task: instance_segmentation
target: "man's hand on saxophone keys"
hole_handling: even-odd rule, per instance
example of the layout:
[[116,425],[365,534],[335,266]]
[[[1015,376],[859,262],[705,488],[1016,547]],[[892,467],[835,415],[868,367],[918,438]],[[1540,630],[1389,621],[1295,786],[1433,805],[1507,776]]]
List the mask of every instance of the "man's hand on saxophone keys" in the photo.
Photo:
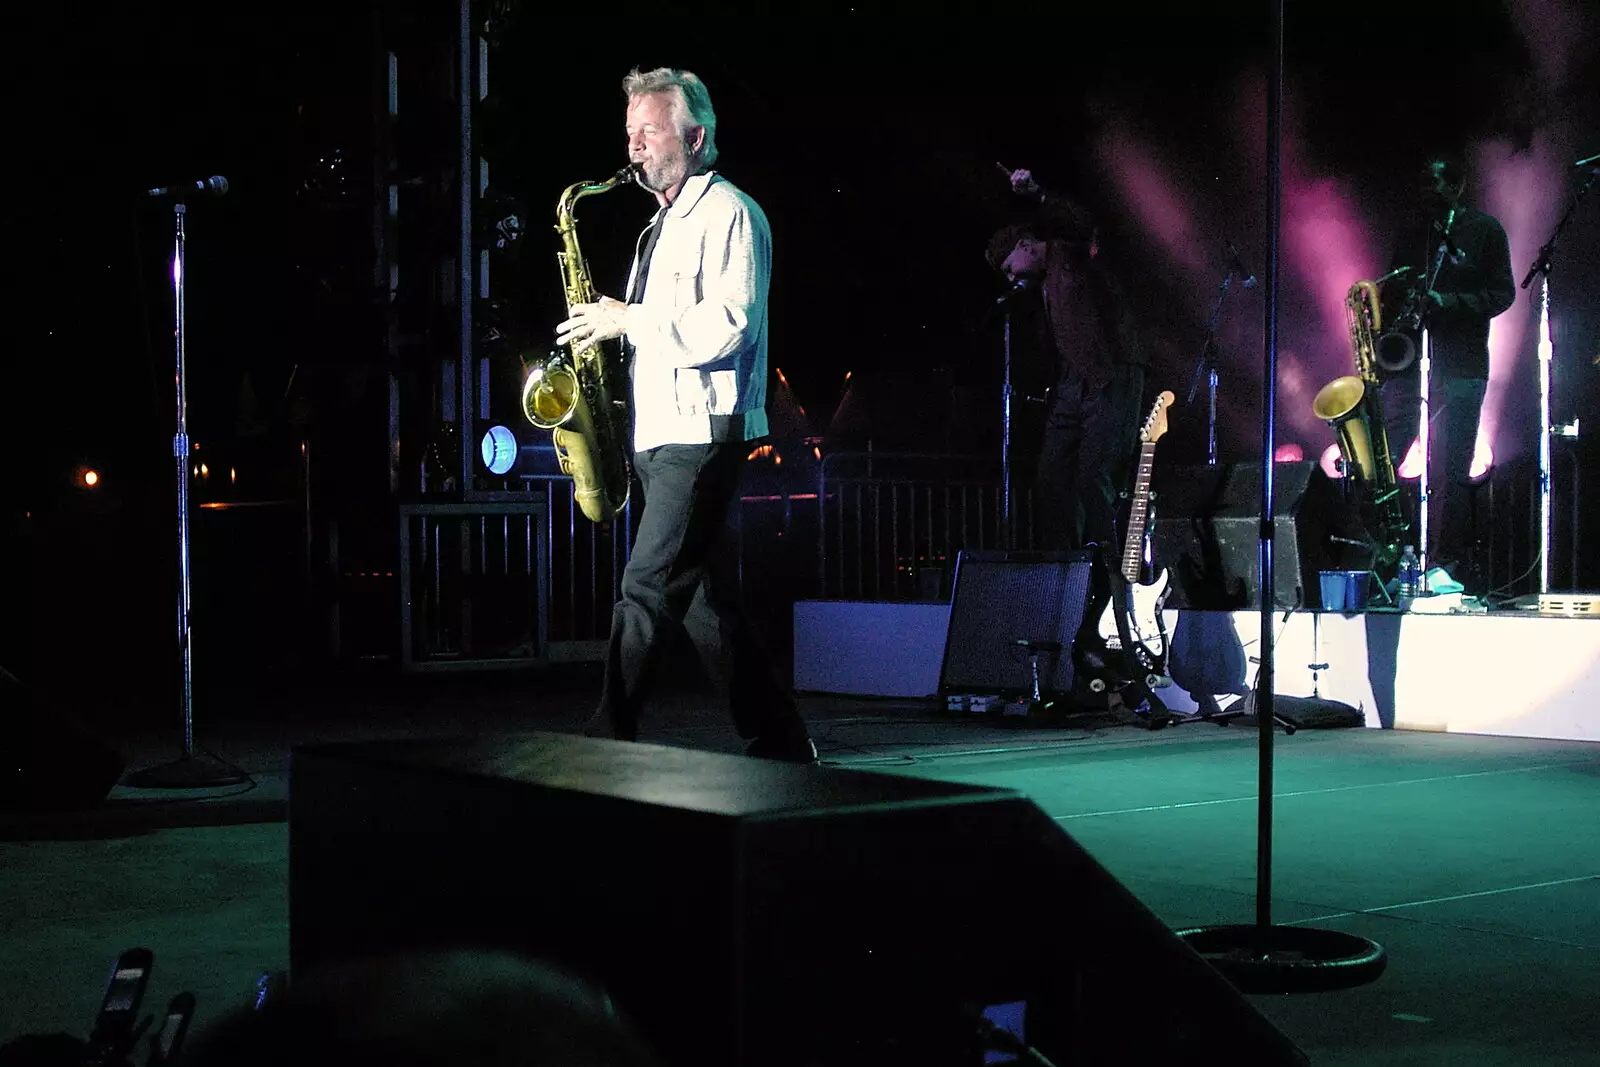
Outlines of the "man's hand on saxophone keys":
[[569,317],[557,326],[557,345],[570,345],[575,349],[622,336],[625,332],[627,304],[614,298],[602,296],[597,303],[574,304],[569,310]]

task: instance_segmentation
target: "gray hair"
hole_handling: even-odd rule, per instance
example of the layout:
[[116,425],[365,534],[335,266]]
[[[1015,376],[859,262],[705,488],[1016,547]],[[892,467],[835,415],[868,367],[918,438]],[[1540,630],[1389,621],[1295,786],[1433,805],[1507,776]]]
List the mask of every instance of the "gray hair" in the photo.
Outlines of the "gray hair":
[[658,68],[644,73],[635,67],[622,81],[623,92],[629,99],[644,94],[669,93],[673,100],[673,110],[680,134],[686,137],[689,130],[697,126],[705,130],[704,141],[697,159],[702,166],[712,166],[718,155],[715,138],[717,120],[708,91],[702,81],[692,72],[670,68]]

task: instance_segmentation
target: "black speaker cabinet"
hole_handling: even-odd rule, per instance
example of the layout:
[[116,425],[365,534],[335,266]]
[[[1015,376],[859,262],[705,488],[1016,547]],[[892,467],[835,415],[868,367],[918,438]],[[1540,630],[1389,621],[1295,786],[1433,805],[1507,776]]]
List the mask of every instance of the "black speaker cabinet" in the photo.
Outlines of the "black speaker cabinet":
[[324,961],[417,948],[498,948],[553,960],[604,986],[671,1067],[768,1067],[962,1064],[963,1007],[1028,1002],[1039,1034],[1057,1033],[1056,1062],[1301,1063],[1300,1051],[1032,802],[1011,790],[573,736],[535,734],[519,738],[359,743],[295,749],[290,765],[290,977]]
[[[1259,607],[1261,579],[1259,561],[1262,472],[1259,464],[1236,463],[1215,466],[1157,467],[1151,533],[1154,565],[1171,569],[1172,591],[1166,605],[1169,609],[1246,610]],[[1368,540],[1355,506],[1346,500],[1340,483],[1327,477],[1313,461],[1278,463],[1274,468],[1274,605],[1282,609],[1319,607],[1319,570],[1367,567],[1370,553],[1346,542]]]
[[1029,653],[1016,643],[1019,639],[1056,641],[1062,646],[1059,655],[1041,658],[1041,687],[1056,693],[1070,693],[1074,675],[1070,650],[1087,606],[1094,556],[1089,552],[962,551],[958,556],[953,586],[948,632],[940,680],[940,692],[1021,695],[1032,692]]

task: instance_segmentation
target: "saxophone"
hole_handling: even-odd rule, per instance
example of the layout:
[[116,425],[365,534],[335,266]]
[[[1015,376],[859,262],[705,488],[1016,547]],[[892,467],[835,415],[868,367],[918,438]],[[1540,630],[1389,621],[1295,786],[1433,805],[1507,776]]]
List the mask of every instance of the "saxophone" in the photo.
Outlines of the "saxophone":
[[[534,426],[551,431],[561,471],[573,478],[575,498],[584,515],[595,523],[616,519],[628,502],[631,476],[628,455],[631,428],[626,376],[618,341],[604,341],[580,347],[553,348],[544,358],[529,362],[522,390],[523,413]],[[595,301],[598,296],[577,238],[574,211],[578,199],[607,191],[635,179],[631,164],[600,183],[575,183],[566,188],[558,201],[556,230],[563,245],[557,257],[561,272],[566,308]]]
[[1379,536],[1374,552],[1373,567],[1389,566],[1399,559],[1410,524],[1405,512],[1384,423],[1375,354],[1382,323],[1377,281],[1357,281],[1347,292],[1346,309],[1357,374],[1336,378],[1320,389],[1313,402],[1314,413],[1335,429],[1347,474],[1354,473],[1362,485],[1363,501]]

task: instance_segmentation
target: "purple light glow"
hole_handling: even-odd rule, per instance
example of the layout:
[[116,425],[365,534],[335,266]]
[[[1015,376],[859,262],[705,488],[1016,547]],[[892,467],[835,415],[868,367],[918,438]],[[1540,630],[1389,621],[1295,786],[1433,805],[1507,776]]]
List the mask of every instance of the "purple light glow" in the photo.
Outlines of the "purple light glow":
[[1549,94],[1563,88],[1573,61],[1574,46],[1584,39],[1587,32],[1580,11],[1567,0],[1507,0],[1510,14],[1525,42],[1536,71],[1540,90]]
[[[1519,153],[1505,140],[1481,143],[1474,153],[1477,172],[1482,175],[1483,187],[1479,199],[1482,208],[1499,219],[1508,236],[1514,278],[1536,257],[1541,240],[1552,229],[1564,205],[1565,156],[1541,130],[1527,149]],[[1502,458],[1513,458],[1527,450],[1536,437],[1520,428],[1530,420],[1529,405],[1537,393],[1532,353],[1538,308],[1520,288],[1517,302],[1490,323],[1490,375],[1483,407],[1481,433]]]
[[1112,175],[1128,209],[1139,219],[1170,260],[1197,277],[1207,273],[1211,265],[1205,252],[1215,242],[1202,240],[1197,236],[1193,205],[1182,193],[1172,175],[1157,159],[1155,153],[1120,123],[1115,123],[1099,141],[1097,148],[1101,165]]

